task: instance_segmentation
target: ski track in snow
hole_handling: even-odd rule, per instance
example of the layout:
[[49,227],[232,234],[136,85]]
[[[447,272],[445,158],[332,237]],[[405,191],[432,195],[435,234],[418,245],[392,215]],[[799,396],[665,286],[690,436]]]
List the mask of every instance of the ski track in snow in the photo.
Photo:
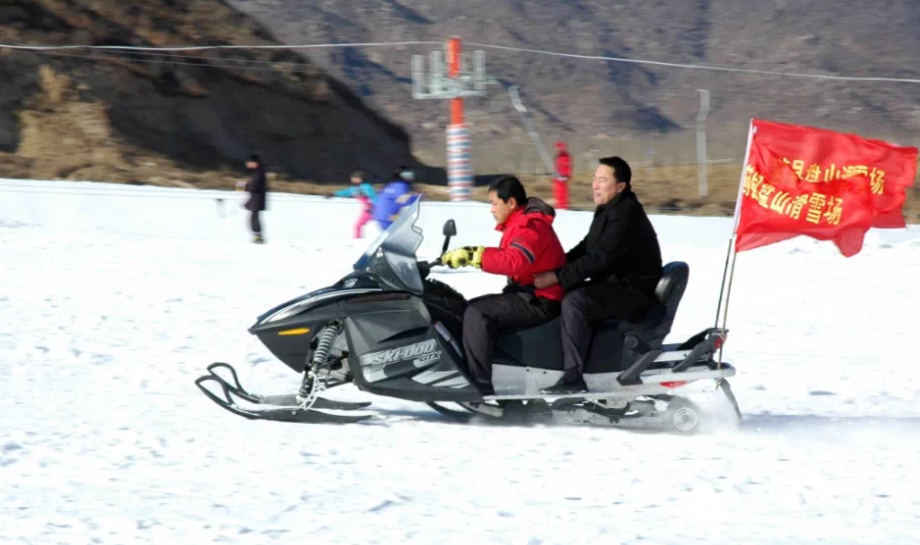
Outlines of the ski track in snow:
[[[214,406],[192,383],[213,360],[235,364],[247,389],[265,393],[293,392],[300,381],[245,331],[260,313],[284,300],[338,280],[372,239],[349,240],[356,202],[310,200],[270,209],[265,218],[268,246],[249,245],[242,213],[219,219],[212,206],[193,215],[167,199],[101,201],[115,215],[93,227],[43,219],[91,216],[81,196],[13,195],[5,194],[0,211],[0,543],[496,543],[530,545],[557,543],[915,543],[920,520],[920,487],[916,459],[920,446],[920,372],[913,344],[920,306],[915,278],[920,266],[920,229],[869,235],[863,253],[847,261],[831,244],[799,239],[739,255],[724,357],[739,369],[732,382],[745,418],[744,428],[684,437],[585,427],[503,427],[453,424],[421,404],[370,396],[349,386],[327,397],[371,401],[381,417],[360,424],[319,426],[246,421]],[[691,263],[691,280],[669,342],[713,325],[729,222],[655,217],[666,257]],[[441,244],[439,226],[448,216],[458,219],[458,244],[498,242],[486,207],[428,206],[422,255],[435,256]],[[465,271],[437,275],[470,296],[500,289],[503,279]],[[148,201],[178,210],[168,220],[182,232],[144,231]],[[589,214],[561,214],[556,226],[567,248],[585,232]],[[323,242],[309,242],[311,226],[287,241],[279,225],[322,221]],[[694,392],[701,403],[719,403],[709,388]],[[308,218],[334,206],[334,221]]]

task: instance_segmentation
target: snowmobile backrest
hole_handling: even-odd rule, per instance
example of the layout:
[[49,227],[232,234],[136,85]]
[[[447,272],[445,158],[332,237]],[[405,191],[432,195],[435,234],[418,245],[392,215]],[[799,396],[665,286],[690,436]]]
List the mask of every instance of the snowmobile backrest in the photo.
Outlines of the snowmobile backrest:
[[665,308],[668,322],[673,321],[679,304],[688,282],[689,276],[689,265],[684,262],[669,262],[662,268],[662,276],[656,288],[655,293],[657,298]]

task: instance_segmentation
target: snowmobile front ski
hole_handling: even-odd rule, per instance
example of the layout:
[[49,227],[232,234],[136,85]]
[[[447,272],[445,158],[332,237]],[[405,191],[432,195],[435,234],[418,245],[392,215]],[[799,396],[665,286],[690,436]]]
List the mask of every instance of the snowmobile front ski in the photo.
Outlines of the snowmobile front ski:
[[[231,365],[221,362],[216,362],[207,367],[208,372],[218,381],[224,385],[231,393],[249,402],[257,404],[281,406],[297,406],[296,394],[276,395],[261,395],[248,392],[241,384],[236,371]],[[319,409],[348,411],[363,409],[371,405],[371,402],[346,402],[317,397],[311,408]],[[232,384],[214,371],[220,368],[225,368],[230,372],[232,379]],[[342,384],[335,383],[327,386],[327,389]]]
[[[260,405],[266,405],[266,407],[249,408],[238,405],[232,398],[232,391],[231,386],[218,376],[210,374],[202,376],[195,380],[196,386],[210,399],[222,408],[230,412],[251,420],[269,420],[282,422],[301,423],[353,423],[371,418],[374,415],[342,415],[327,413],[316,409],[316,403],[309,409],[296,404],[290,405],[268,405],[263,397]],[[223,399],[202,385],[207,382],[215,382],[220,386],[223,393]],[[288,396],[276,396],[280,400]]]

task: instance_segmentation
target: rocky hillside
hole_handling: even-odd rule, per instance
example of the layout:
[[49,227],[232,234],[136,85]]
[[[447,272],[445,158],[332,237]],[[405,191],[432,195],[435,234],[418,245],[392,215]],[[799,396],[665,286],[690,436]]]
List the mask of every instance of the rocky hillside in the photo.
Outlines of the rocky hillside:
[[[229,0],[233,5],[259,19],[287,43],[364,42],[407,40],[439,40],[455,34],[468,42],[655,61],[833,75],[920,77],[915,55],[920,48],[920,12],[915,1],[799,0],[550,0],[535,2],[516,0],[465,0],[461,2],[435,2],[428,0]],[[710,159],[741,159],[748,120],[753,117],[820,126],[915,145],[920,143],[920,84],[857,83],[681,69],[648,65],[564,58],[487,49],[487,70],[503,84],[491,88],[488,98],[467,101],[475,140],[473,161],[478,171],[525,170],[538,163],[518,114],[512,109],[505,86],[519,84],[524,102],[533,111],[544,140],[568,139],[584,166],[590,156],[619,152],[637,161],[653,158],[659,165],[695,160],[695,121],[699,107],[698,89],[709,89],[713,101],[708,124]],[[413,137],[418,157],[444,165],[444,130],[448,109],[443,101],[413,101],[410,86],[410,55],[427,54],[431,47],[366,48],[310,50],[311,58],[354,88],[367,102],[405,126]]]
[[[37,52],[0,49],[0,176],[83,179],[181,185],[231,186],[242,171],[242,162],[249,153],[257,150],[280,178],[344,183],[352,170],[360,168],[384,178],[400,163],[420,166],[410,153],[410,138],[404,129],[378,114],[344,84],[304,56],[285,50],[216,50],[158,53],[73,49],[56,52]],[[80,44],[150,46],[244,44],[278,44],[261,23],[219,0],[147,0],[143,2],[52,0],[5,0],[0,6],[0,42],[24,44]]]

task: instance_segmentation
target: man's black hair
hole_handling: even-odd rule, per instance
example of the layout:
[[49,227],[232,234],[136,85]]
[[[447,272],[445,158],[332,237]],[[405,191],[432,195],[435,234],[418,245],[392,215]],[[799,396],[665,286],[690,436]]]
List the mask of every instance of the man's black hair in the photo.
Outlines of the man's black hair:
[[526,190],[521,182],[516,177],[508,175],[500,177],[492,182],[489,187],[489,192],[495,192],[500,199],[506,204],[512,196],[519,206],[524,206],[527,200]]
[[255,153],[252,154],[251,153],[247,159],[247,162],[256,162],[260,167],[262,163],[259,155]]
[[605,165],[613,169],[615,175],[616,181],[626,183],[627,188],[631,188],[631,169],[627,162],[618,156],[600,158],[599,163]]

